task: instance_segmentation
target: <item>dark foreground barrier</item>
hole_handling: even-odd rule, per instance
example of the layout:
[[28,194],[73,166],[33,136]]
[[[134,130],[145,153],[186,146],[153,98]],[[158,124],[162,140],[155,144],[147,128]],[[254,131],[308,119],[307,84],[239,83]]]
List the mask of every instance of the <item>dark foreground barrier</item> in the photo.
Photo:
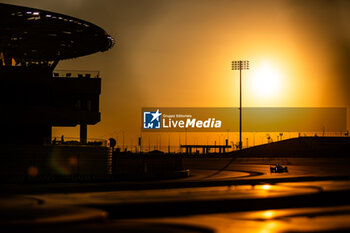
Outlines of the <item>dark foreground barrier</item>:
[[161,152],[136,154],[127,153],[113,152],[111,148],[97,145],[1,145],[0,183],[15,183],[38,182],[48,183],[53,182],[90,182],[124,180],[163,179],[183,177],[189,176],[189,170],[183,169],[182,164],[182,157],[179,155],[169,155]]
[[114,152],[113,157],[112,170],[114,179],[135,179],[166,178],[164,179],[173,178],[186,177],[190,175],[189,169],[184,169],[182,163],[182,156],[175,154],[165,154],[161,152],[154,152],[138,154],[126,153]]
[[50,182],[73,181],[95,181],[108,179],[111,175],[111,162],[112,152],[110,148],[101,146],[75,145],[1,145],[0,182]]

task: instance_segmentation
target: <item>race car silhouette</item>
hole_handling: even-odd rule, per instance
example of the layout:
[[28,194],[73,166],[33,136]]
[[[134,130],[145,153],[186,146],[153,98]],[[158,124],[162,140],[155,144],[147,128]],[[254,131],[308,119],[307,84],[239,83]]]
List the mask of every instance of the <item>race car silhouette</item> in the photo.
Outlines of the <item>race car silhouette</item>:
[[274,165],[270,165],[270,172],[273,173],[279,173],[288,172],[288,168],[287,166],[283,167],[281,164],[278,164]]

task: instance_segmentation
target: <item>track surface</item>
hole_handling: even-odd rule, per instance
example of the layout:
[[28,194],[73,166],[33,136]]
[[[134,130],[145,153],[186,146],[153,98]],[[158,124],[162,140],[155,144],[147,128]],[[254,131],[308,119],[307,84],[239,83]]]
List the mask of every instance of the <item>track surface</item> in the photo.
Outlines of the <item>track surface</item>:
[[[3,196],[0,200],[2,219],[0,226],[1,231],[20,231],[24,229],[39,232],[46,232],[49,228],[51,232],[74,232],[78,229],[88,232],[242,232],[297,232],[342,231],[346,232],[350,230],[350,179],[349,161],[345,159],[320,160],[312,159],[277,159],[267,161],[266,159],[238,159],[234,160],[219,158],[207,159],[201,158],[191,159],[184,160],[184,167],[191,169],[191,177],[173,180],[83,184],[73,184],[7,185],[2,189]],[[269,164],[277,162],[288,166],[289,173],[269,173]]]

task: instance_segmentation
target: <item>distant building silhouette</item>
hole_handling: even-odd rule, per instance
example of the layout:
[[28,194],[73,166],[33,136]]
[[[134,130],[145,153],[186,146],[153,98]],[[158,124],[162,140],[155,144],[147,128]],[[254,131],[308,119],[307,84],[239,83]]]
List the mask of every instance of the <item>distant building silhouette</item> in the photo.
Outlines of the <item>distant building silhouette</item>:
[[93,77],[90,73],[75,75],[71,72],[62,75],[53,71],[60,60],[74,58],[110,49],[115,41],[101,28],[91,23],[75,18],[53,12],[6,4],[0,4],[0,28],[1,32],[0,43],[0,103],[1,111],[0,122],[1,126],[0,144],[36,144],[51,143],[51,126],[73,126],[80,125],[80,141],[86,144],[87,136],[87,125],[94,124],[100,122],[99,97],[101,90],[101,80],[97,72]]

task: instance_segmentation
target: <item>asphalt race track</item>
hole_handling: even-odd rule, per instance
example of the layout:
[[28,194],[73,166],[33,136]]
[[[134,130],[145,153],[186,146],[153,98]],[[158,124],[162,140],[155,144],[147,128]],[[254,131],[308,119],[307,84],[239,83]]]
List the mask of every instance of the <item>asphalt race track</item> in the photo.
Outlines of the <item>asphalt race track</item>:
[[[97,183],[17,184],[6,184],[2,186],[0,232],[23,232],[23,230],[37,232],[76,232],[77,230],[85,232],[348,232],[350,228],[350,169],[348,169],[348,159],[281,158],[269,159],[260,158],[252,159],[208,158],[185,158],[184,167],[191,169],[191,177],[169,180],[129,181]],[[284,166],[288,166],[289,173],[270,173],[270,164],[280,163]]]

